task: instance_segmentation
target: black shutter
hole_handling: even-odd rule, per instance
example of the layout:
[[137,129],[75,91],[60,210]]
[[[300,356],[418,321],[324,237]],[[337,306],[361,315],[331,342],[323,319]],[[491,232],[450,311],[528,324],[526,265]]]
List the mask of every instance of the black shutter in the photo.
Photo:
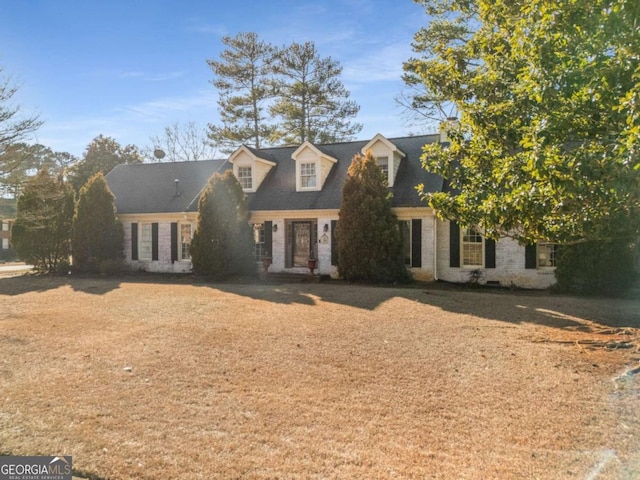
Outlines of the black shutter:
[[422,267],[421,246],[421,241],[422,219],[412,219],[411,230],[411,267]]
[[178,261],[178,222],[172,222],[171,225],[171,263]]
[[457,223],[452,221],[450,224],[450,263],[450,267],[460,267],[460,229]]
[[331,232],[330,236],[331,246],[331,265],[336,266],[338,261],[338,249],[336,233],[337,221],[335,220],[331,220]]
[[158,252],[158,223],[152,223],[152,261],[156,261],[159,259]]
[[138,224],[136,223],[132,223],[131,226],[131,257],[132,261],[134,260],[138,260]]
[[537,251],[536,244],[530,244],[525,246],[525,269],[536,269],[537,265]]
[[485,268],[496,268],[496,243],[493,239],[485,238]]
[[264,221],[264,255],[271,257],[273,257],[272,248],[272,237],[273,221]]

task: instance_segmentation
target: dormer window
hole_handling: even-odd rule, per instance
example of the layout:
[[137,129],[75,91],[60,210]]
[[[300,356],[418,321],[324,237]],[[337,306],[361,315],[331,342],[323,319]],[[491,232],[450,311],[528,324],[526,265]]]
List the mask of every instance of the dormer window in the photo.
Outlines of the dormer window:
[[393,187],[402,160],[406,155],[389,140],[380,134],[378,134],[362,148],[361,153],[366,156],[367,151],[370,151],[386,178],[389,187]]
[[244,192],[249,193],[256,192],[269,172],[276,164],[267,153],[242,145],[230,156],[229,161],[233,166],[233,172],[241,186]]
[[389,157],[387,156],[380,156],[375,158],[376,162],[376,163],[381,170],[384,175],[385,178],[388,182],[389,164]]
[[238,166],[238,180],[244,191],[245,190],[250,190],[253,188],[252,175],[252,166]]
[[315,161],[311,163],[300,163],[300,184],[301,188],[315,188],[317,184],[316,167]]
[[296,191],[320,191],[323,187],[324,183],[332,168],[338,161],[322,148],[315,146],[306,140],[303,144],[294,151],[291,157],[295,164],[296,180]]

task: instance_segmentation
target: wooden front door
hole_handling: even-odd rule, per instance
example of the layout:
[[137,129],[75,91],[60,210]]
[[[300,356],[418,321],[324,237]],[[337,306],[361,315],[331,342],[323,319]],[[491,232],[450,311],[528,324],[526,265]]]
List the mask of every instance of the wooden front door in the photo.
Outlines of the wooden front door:
[[308,267],[308,258],[312,257],[312,247],[313,245],[311,240],[312,228],[312,223],[307,221],[302,222],[292,222],[292,232],[293,236],[292,241],[292,251],[293,267]]

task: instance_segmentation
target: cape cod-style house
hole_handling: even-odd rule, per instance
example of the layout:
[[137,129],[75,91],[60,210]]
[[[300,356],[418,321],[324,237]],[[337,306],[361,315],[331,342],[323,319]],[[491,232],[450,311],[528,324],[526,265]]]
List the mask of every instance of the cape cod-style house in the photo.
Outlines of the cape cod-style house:
[[337,277],[335,232],[347,170],[354,155],[370,150],[388,179],[389,190],[393,195],[392,206],[402,233],[405,263],[416,279],[468,282],[472,272],[481,270],[484,282],[528,288],[546,288],[554,283],[555,245],[542,243],[525,247],[510,239],[489,240],[473,229],[460,229],[456,224],[438,220],[430,207],[420,200],[415,186],[421,183],[426,191],[439,191],[446,186],[442,178],[422,169],[420,158],[424,144],[442,141],[440,134],[394,138],[387,138],[380,134],[369,140],[317,145],[307,142],[299,146],[258,149],[242,146],[227,159],[192,162],[118,165],[105,177],[114,195],[118,216],[124,227],[126,261],[134,269],[159,272],[191,272],[189,245],[197,223],[197,210],[200,193],[213,173],[232,169],[247,196],[255,238],[255,253],[257,263],[264,255],[273,258],[269,272],[307,273],[309,257],[317,259],[316,273]]

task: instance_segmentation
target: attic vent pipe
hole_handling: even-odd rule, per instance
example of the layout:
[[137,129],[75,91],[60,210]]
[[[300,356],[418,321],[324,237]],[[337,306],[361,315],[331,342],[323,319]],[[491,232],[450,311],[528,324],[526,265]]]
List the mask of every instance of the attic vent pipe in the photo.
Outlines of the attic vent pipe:
[[179,179],[176,179],[174,180],[175,184],[175,196],[180,196],[179,185]]

